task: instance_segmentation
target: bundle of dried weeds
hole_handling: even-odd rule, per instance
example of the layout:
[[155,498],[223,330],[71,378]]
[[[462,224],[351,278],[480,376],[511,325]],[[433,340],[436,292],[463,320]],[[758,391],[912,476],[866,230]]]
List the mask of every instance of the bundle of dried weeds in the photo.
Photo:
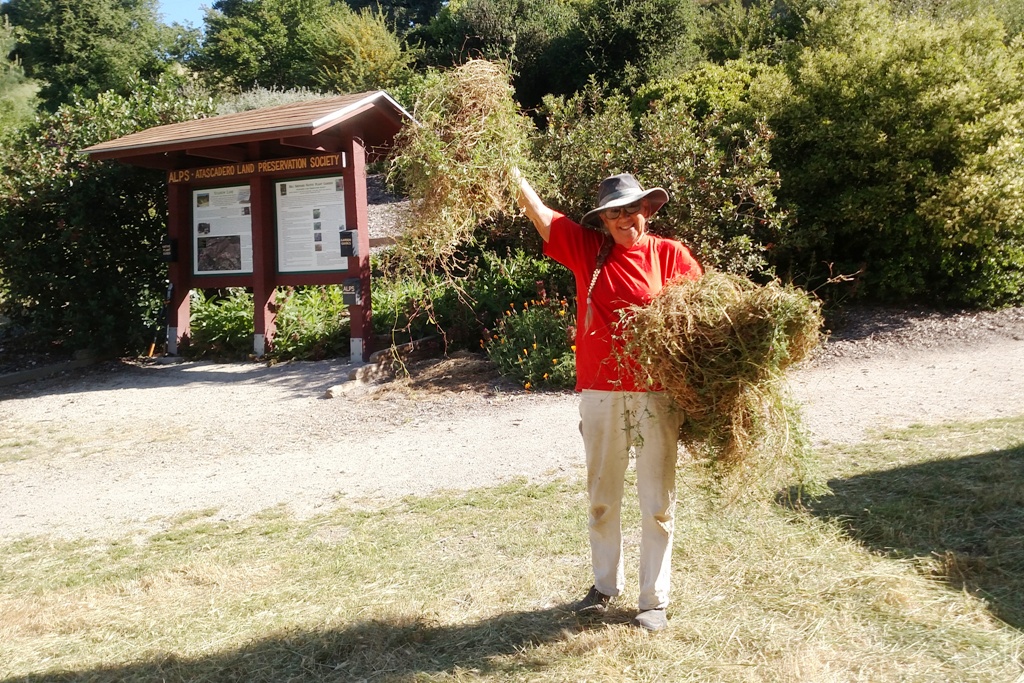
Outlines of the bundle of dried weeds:
[[809,455],[796,410],[787,394],[783,373],[788,367],[807,357],[821,341],[822,320],[819,301],[800,289],[776,282],[762,286],[740,277],[710,270],[702,279],[669,284],[649,305],[632,309],[625,353],[639,361],[652,380],[669,392],[686,416],[679,438],[692,453],[710,466],[718,479],[737,479],[747,484],[755,478],[770,486],[791,473],[781,470],[796,468],[801,475]]
[[521,114],[514,100],[508,72],[502,65],[484,60],[472,60],[457,68],[435,75],[413,106],[413,115],[420,125],[409,125],[399,134],[391,171],[406,187],[413,207],[411,220],[399,249],[423,263],[442,266],[458,247],[471,240],[477,225],[498,213],[515,210],[514,200],[516,193],[511,171],[515,167],[528,167],[527,154],[532,123]]

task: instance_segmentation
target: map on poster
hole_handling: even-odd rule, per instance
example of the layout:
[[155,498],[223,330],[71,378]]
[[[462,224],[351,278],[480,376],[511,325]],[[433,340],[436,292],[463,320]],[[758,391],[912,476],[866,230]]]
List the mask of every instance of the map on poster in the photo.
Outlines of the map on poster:
[[214,274],[249,274],[253,272],[252,228],[250,190],[249,185],[193,190],[192,197],[193,239],[193,271],[195,275]]
[[285,273],[340,271],[348,269],[348,257],[342,254],[342,234],[346,229],[343,177],[329,177],[301,179],[277,182],[274,191],[276,211],[278,272]]

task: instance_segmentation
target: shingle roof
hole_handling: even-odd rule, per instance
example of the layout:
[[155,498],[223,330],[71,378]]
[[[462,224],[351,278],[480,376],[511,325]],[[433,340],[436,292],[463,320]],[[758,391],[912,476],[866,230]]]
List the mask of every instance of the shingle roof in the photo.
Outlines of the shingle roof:
[[[304,139],[333,133],[340,126],[358,121],[369,136],[368,144],[383,144],[398,131],[404,122],[413,120],[410,114],[384,91],[374,91],[291,103],[266,108],[159,126],[91,146],[81,151],[98,159],[120,158],[129,161],[128,157],[187,151],[191,155],[205,147],[219,147],[268,140],[285,142],[289,139]],[[308,147],[308,143],[299,146]]]

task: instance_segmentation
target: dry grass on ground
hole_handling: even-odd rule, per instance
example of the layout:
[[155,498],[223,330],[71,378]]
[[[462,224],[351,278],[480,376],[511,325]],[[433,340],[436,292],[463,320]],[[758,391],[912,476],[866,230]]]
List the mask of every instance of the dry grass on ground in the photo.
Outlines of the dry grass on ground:
[[[410,499],[379,511],[338,510],[302,523],[273,510],[243,523],[217,522],[212,510],[181,517],[171,530],[140,541],[58,543],[32,538],[0,547],[0,681],[339,681],[591,680],[596,681],[1013,681],[1023,672],[1021,532],[1024,527],[1024,418],[900,433],[862,446],[828,453],[835,495],[803,510],[769,501],[720,509],[701,499],[692,471],[681,469],[671,632],[650,636],[627,626],[635,595],[636,500],[628,500],[628,592],[606,619],[578,620],[562,608],[588,586],[584,496],[576,485],[520,483],[463,494]],[[960,487],[950,495],[935,497],[952,481]]]

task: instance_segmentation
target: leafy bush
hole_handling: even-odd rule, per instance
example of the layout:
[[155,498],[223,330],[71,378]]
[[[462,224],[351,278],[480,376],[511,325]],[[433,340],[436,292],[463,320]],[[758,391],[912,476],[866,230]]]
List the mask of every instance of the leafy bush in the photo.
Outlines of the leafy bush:
[[407,80],[416,52],[405,48],[397,35],[388,27],[382,8],[378,5],[376,10],[367,7],[357,11],[342,3],[335,5],[312,40],[311,55],[317,67],[316,83],[325,90],[348,93],[390,88]]
[[141,351],[147,344],[165,292],[166,265],[160,261],[160,243],[166,228],[166,179],[162,172],[134,168],[118,162],[93,162],[79,152],[85,147],[150,127],[200,117],[211,110],[209,98],[182,90],[175,81],[166,78],[155,84],[136,83],[130,98],[107,92],[93,101],[63,107],[36,120],[4,148],[0,164],[0,269],[9,287],[2,304],[5,314],[25,321],[45,339],[60,342],[72,349],[86,348],[115,353]]
[[945,179],[937,194],[921,203],[920,213],[935,224],[942,237],[942,271],[945,275],[944,289],[953,303],[994,307],[1021,302],[1024,298],[1024,160],[1024,101],[990,115],[970,128],[968,135],[989,141],[987,148],[966,157],[963,164]]
[[517,249],[503,256],[490,249],[477,245],[463,250],[457,260],[463,265],[457,279],[438,276],[410,278],[390,269],[385,258],[375,271],[372,290],[373,320],[375,333],[389,336],[395,344],[434,334],[441,334],[449,346],[455,348],[473,348],[485,328],[494,327],[505,311],[537,298],[539,292],[551,292],[554,297],[575,292],[571,274],[564,268],[540,255]]
[[545,298],[524,303],[519,307],[512,305],[503,314],[494,332],[485,331],[485,337],[480,343],[503,375],[511,377],[522,383],[526,389],[543,388],[571,388],[575,386],[575,348],[573,344],[575,319],[569,301]]
[[462,2],[447,4],[429,24],[418,33],[426,45],[425,53],[429,62],[440,66],[460,63],[468,56],[477,56],[510,64],[516,73],[515,84],[517,99],[522,106],[529,108],[537,106],[545,94],[569,94],[585,83],[587,71],[583,67],[585,55],[579,30],[578,10],[573,4],[543,0],[466,0]]
[[632,93],[650,81],[680,73],[698,62],[700,54],[695,43],[697,24],[697,3],[691,0],[591,0],[581,4],[580,29],[583,35],[587,62],[584,72],[607,86],[609,90],[618,90]]
[[747,131],[726,124],[717,113],[699,120],[680,102],[652,102],[637,122],[631,115],[629,103],[624,97],[598,97],[593,91],[565,100],[550,98],[546,101],[549,115],[548,128],[538,142],[539,154],[552,179],[549,202],[569,215],[578,217],[592,207],[600,179],[619,172],[632,172],[645,187],[662,186],[673,198],[651,221],[651,232],[675,237],[690,246],[703,264],[736,274],[757,275],[770,270],[764,252],[784,235],[787,225],[784,214],[776,208],[774,192],[779,183],[779,175],[770,168],[769,141],[773,135],[762,122]]
[[225,295],[207,295],[200,289],[191,290],[190,311],[191,337],[183,352],[188,358],[246,359],[253,351],[254,317],[254,303],[252,295],[243,288],[229,288]]
[[[267,357],[274,360],[319,360],[331,357],[347,356],[349,352],[350,328],[347,306],[343,302],[341,287],[336,285],[289,287],[280,289],[275,299],[277,310],[275,321],[276,331],[267,351]],[[253,353],[254,315],[253,294],[244,288],[229,288],[223,293],[206,294],[201,290],[193,290],[191,294],[191,339],[184,353],[191,358],[213,358],[222,360],[245,359]]]
[[[1001,24],[989,18],[967,17],[954,21],[895,15],[883,4],[865,0],[850,0],[811,18],[805,37],[808,46],[791,66],[791,96],[771,103],[779,108],[768,119],[778,136],[772,148],[775,167],[781,172],[780,202],[795,212],[797,228],[784,238],[775,254],[781,270],[814,286],[834,274],[863,271],[851,293],[892,301],[925,298],[933,302],[984,305],[1024,301],[1024,290],[1015,285],[1024,266],[1018,247],[1024,227],[1011,209],[1015,199],[1007,192],[1020,175],[1012,151],[1021,141],[1019,127],[994,123],[1000,112],[1024,102],[1024,44],[1019,40],[1007,46]],[[983,160],[990,148],[998,150],[999,159]],[[962,239],[978,229],[979,238]]]
[[277,291],[276,303],[278,310],[275,320],[276,330],[268,355],[277,360],[318,360],[331,357],[346,356],[350,354],[350,322],[347,305],[343,303],[342,287],[338,285],[291,287]]

